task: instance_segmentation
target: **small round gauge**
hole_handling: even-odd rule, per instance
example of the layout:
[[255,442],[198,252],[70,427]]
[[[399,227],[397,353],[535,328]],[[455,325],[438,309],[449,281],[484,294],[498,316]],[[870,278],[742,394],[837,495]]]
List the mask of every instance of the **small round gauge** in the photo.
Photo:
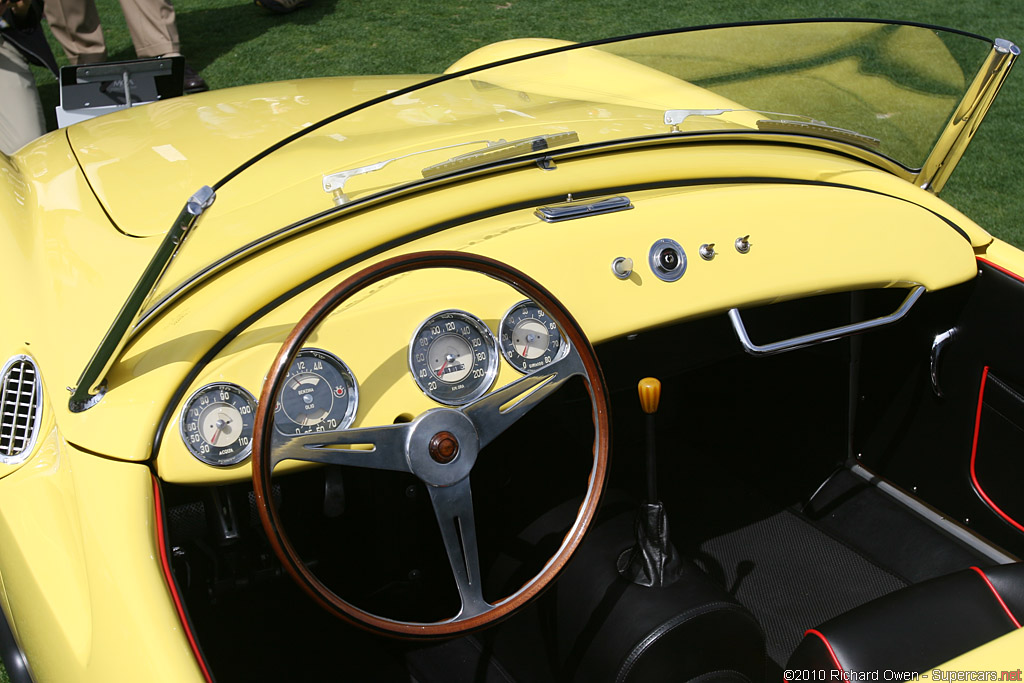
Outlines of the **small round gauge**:
[[480,319],[463,311],[447,310],[433,315],[418,328],[410,343],[409,364],[415,380],[422,390],[431,398],[446,405],[463,405],[484,394],[494,382],[498,367],[498,349],[492,333]]
[[502,319],[499,330],[499,342],[503,355],[513,367],[524,374],[532,373],[555,360],[565,343],[556,323],[544,310],[530,300],[523,300],[508,310]]
[[277,430],[284,435],[304,434],[316,431],[333,431],[347,428],[354,420],[358,404],[358,392],[356,380],[347,365],[334,355],[319,349],[305,348],[300,351],[290,367],[275,406],[274,424]]
[[248,391],[238,385],[227,383],[214,383],[200,388],[186,402],[180,418],[180,434],[187,448],[200,461],[213,466],[230,466],[245,460],[251,452],[256,401]]

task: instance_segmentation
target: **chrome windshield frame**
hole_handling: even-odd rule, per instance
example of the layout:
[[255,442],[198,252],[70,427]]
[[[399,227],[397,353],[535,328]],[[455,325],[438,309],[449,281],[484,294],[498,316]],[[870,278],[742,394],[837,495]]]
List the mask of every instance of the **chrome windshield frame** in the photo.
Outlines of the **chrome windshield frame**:
[[915,184],[936,194],[943,188],[998,94],[1020,52],[1019,47],[1007,40],[998,39],[993,42],[991,51],[967,91],[939,139],[933,147],[914,180]]

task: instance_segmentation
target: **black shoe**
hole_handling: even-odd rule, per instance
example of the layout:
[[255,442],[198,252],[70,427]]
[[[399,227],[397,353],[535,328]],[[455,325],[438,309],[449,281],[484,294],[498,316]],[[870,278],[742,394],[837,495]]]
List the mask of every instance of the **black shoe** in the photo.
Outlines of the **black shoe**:
[[286,14],[300,8],[308,6],[310,0],[254,0],[255,4],[275,14]]
[[208,85],[198,72],[197,72],[186,62],[184,66],[184,93],[189,94],[207,91],[210,89]]

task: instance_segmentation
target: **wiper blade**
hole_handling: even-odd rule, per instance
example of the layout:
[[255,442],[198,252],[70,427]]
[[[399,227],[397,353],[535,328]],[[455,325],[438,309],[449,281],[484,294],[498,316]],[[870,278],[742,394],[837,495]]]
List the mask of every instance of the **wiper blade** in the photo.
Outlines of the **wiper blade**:
[[799,114],[777,112],[762,110],[721,108],[723,109],[672,109],[664,111],[664,124],[672,127],[673,132],[678,132],[678,126],[691,116],[708,117],[716,117],[731,113],[752,113],[782,117],[789,119],[801,119],[811,122],[825,125],[825,122],[817,120],[811,117]]
[[575,130],[557,133],[540,135],[512,141],[489,144],[486,148],[466,153],[427,167],[422,170],[422,176],[427,179],[460,170],[551,148],[557,146],[580,141]]
[[749,109],[672,109],[664,112],[664,124],[671,126],[671,132],[679,132],[679,127],[689,116],[716,117],[731,113],[754,113],[782,117],[778,119],[761,119],[756,122],[758,130],[769,132],[799,133],[841,141],[878,151],[881,145],[881,140],[858,132],[830,125],[823,121],[805,115]]
[[346,181],[355,176],[371,173],[382,169],[393,162],[418,155],[436,151],[469,145],[480,144],[490,147],[503,145],[506,141],[502,139],[496,141],[482,140],[468,141],[421,150],[383,160],[375,163],[324,175],[322,179],[323,191],[334,194],[335,204],[340,205],[347,203],[349,199],[344,190]]
[[578,141],[578,136],[575,131],[542,135],[511,141],[500,139],[495,141],[485,140],[468,141],[421,150],[383,160],[375,163],[324,175],[322,181],[324,191],[333,194],[335,203],[340,206],[351,200],[345,192],[345,184],[350,178],[378,171],[395,161],[431,152],[470,145],[485,145],[484,148],[453,157],[445,161],[423,169],[422,174],[424,178],[431,178],[466,168],[483,164]]
[[858,132],[833,126],[817,121],[813,122],[763,119],[757,122],[759,130],[768,132],[799,133],[841,141],[878,151],[881,145],[881,140]]

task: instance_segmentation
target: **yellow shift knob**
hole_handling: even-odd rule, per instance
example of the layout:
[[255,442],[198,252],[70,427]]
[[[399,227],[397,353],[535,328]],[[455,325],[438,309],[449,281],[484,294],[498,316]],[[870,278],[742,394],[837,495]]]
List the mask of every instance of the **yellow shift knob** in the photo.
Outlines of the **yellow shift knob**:
[[650,376],[639,381],[638,386],[639,397],[642,409],[647,414],[653,414],[657,412],[659,404],[661,391],[661,382],[657,379]]

